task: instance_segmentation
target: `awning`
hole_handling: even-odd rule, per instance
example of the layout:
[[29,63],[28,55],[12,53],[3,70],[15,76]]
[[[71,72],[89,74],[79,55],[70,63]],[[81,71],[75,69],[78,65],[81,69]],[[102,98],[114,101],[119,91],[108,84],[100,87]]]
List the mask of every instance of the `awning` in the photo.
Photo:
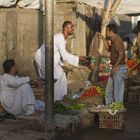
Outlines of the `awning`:
[[[120,14],[129,14],[140,13],[140,0],[122,0],[121,3],[117,9],[115,13]],[[76,0],[77,2],[81,2],[92,6],[95,7],[100,8],[104,8],[106,4],[106,1],[108,0]]]

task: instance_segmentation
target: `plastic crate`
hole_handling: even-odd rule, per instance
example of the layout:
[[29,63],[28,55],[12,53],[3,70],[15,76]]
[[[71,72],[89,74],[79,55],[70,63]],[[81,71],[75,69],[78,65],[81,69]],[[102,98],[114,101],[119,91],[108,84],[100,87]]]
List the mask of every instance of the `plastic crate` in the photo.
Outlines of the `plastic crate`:
[[122,112],[118,112],[114,115],[112,115],[107,112],[99,112],[99,128],[103,128],[116,129],[122,129],[124,125],[124,111],[120,111]]
[[78,116],[74,116],[66,115],[56,114],[55,116],[56,130],[59,135],[71,136],[72,135],[77,134],[80,130],[80,122],[78,118]]
[[83,111],[82,111],[79,116],[80,120],[80,128],[84,129],[85,128],[91,127],[94,123],[95,115],[95,113],[92,113],[87,110]]
[[133,86],[128,89],[127,98],[127,103],[133,105],[138,105],[139,107],[140,103],[140,86]]

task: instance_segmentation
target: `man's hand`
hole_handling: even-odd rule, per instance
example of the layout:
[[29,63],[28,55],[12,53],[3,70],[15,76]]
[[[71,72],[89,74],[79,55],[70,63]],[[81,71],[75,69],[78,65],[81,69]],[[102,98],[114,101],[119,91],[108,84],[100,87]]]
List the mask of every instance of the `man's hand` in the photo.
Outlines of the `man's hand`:
[[68,73],[69,72],[69,68],[68,67],[64,65],[65,66],[61,66],[65,73]]
[[111,78],[115,73],[117,71],[117,67],[113,67],[110,73]]
[[99,32],[96,33],[98,34],[100,38],[105,39],[105,37]]
[[40,78],[36,77],[37,76],[32,75],[30,79],[31,79],[31,80],[38,88],[42,88],[42,84]]

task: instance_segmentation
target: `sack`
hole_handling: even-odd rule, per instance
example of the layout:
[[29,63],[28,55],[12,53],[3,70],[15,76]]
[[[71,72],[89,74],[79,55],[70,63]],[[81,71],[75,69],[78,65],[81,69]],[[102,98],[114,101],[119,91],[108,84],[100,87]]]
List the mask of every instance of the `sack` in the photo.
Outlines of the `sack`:
[[10,7],[16,4],[17,0],[0,0],[0,6],[3,7]]
[[40,9],[42,5],[42,4],[41,0],[20,0],[17,5],[22,8],[28,8],[31,9],[29,8],[36,9]]

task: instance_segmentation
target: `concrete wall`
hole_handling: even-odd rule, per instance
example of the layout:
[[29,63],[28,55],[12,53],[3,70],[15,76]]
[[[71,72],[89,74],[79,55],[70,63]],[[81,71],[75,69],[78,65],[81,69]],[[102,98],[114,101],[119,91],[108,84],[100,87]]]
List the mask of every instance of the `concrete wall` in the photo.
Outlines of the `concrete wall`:
[[42,22],[41,13],[35,10],[20,9],[14,8],[3,8],[5,9],[0,9],[0,51],[0,74],[4,73],[3,72],[3,69],[2,64],[4,60],[10,58],[15,59],[17,63],[19,68],[19,72],[25,74],[31,75],[34,71],[33,62],[34,54],[36,51],[38,47],[42,42]]
[[75,26],[75,31],[73,36],[72,36],[68,39],[67,48],[68,51],[74,54],[86,56],[84,55],[88,55],[89,47],[90,49],[91,44],[94,34],[96,31],[100,31],[101,19],[101,10],[97,10],[97,8],[94,8],[90,6],[80,3],[76,3],[72,0],[56,0],[56,3],[54,15],[54,22],[55,20],[54,26],[55,24],[54,29],[55,33],[57,32],[61,32],[62,30],[62,25],[65,20],[69,20],[73,22]]
[[81,55],[86,55],[86,35],[85,30],[86,28],[85,23],[81,18],[77,17],[76,13],[75,8],[78,8],[78,12],[79,11],[84,14],[85,14],[85,9],[84,5],[76,5],[76,3],[72,1],[72,0],[68,2],[69,1],[61,1],[57,0],[56,3],[54,15],[54,31],[55,33],[60,32],[62,32],[62,25],[65,20],[69,20],[73,22],[75,26],[75,31],[73,36],[69,37],[67,45],[67,50],[72,53],[74,54]]

